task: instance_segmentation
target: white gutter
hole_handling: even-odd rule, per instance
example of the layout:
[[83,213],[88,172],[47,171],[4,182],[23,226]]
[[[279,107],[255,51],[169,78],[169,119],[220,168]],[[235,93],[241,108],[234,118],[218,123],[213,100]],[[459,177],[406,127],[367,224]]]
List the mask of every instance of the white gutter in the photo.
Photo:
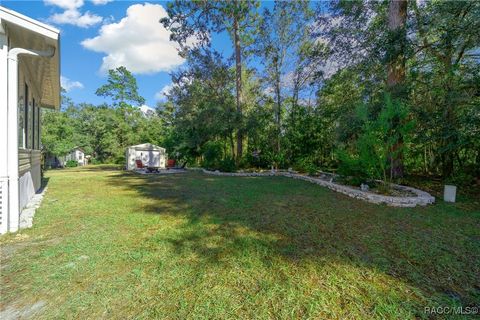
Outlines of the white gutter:
[[7,106],[8,114],[7,153],[7,169],[9,180],[9,204],[8,217],[9,231],[14,232],[18,230],[19,226],[20,211],[19,204],[19,170],[18,147],[18,56],[23,54],[41,57],[47,57],[51,58],[55,53],[55,48],[51,47],[49,51],[39,51],[20,48],[13,48],[9,50],[7,58],[8,62],[8,78],[7,82],[8,90],[8,97]]
[[60,31],[53,27],[46,24],[42,23],[27,16],[21,14],[15,11],[8,9],[4,7],[0,6],[0,18],[26,29],[54,40],[58,40]]

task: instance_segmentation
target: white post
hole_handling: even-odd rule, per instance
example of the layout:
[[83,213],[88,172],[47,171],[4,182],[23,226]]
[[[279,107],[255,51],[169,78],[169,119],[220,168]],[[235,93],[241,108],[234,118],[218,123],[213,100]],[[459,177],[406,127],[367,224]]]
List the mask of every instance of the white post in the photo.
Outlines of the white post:
[[19,180],[18,157],[18,60],[18,54],[8,54],[8,113],[7,156],[7,166],[9,181],[9,208],[8,213],[9,217],[8,222],[8,231],[13,232],[17,231],[19,227]]
[[2,31],[0,23],[0,178],[4,177],[5,179],[8,175],[7,170],[7,129],[8,125],[7,118],[8,110],[7,106],[8,102],[7,97],[8,96],[7,81],[8,68],[7,65],[8,47],[7,43],[8,43],[6,35]]
[[456,200],[456,195],[457,187],[452,185],[445,185],[444,188],[444,201],[447,202],[453,202],[453,204]]
[[8,163],[7,159],[8,149],[7,150],[8,142],[8,122],[7,120],[8,110],[7,106],[8,102],[7,98],[8,94],[7,82],[8,66],[7,60],[8,54],[8,39],[2,27],[1,20],[0,18],[0,186],[2,195],[0,207],[1,205],[0,213],[1,215],[0,234],[5,234],[8,230],[8,216],[9,209],[8,202]]

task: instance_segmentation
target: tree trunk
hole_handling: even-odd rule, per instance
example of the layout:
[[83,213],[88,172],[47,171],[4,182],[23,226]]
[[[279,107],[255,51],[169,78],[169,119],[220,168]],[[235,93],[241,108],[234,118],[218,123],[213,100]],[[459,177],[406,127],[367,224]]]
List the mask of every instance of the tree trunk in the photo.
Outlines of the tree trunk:
[[394,98],[401,98],[403,91],[401,87],[403,86],[405,79],[405,60],[404,53],[405,55],[406,32],[405,28],[407,16],[407,0],[390,0],[388,12],[388,27],[391,39],[389,51],[387,82],[388,87]]
[[243,152],[243,137],[242,114],[242,103],[243,105],[242,96],[242,84],[241,45],[240,43],[239,32],[238,18],[235,14],[233,18],[234,20],[233,24],[234,38],[235,55],[236,65],[236,106],[238,126],[237,131],[237,151],[236,158],[238,164],[242,156]]
[[[405,96],[404,81],[405,83],[405,54],[406,32],[407,6],[407,0],[390,0],[388,11],[388,25],[390,40],[390,47],[388,48],[387,83],[388,90],[393,100],[403,100]],[[391,177],[396,178],[402,177],[404,173],[403,162],[403,153],[401,150],[403,147],[403,137],[400,136],[398,140],[391,149]],[[394,121],[394,132],[400,124],[399,121]]]
[[235,159],[235,147],[234,143],[233,132],[229,135],[230,143],[231,153],[232,159]]
[[281,134],[281,97],[280,76],[280,72],[278,62],[278,58],[276,58],[275,63],[275,85],[276,107],[276,115],[277,137],[277,141],[276,148],[277,154],[279,154],[281,148],[280,144]]
[[451,61],[451,56],[448,54],[445,64],[446,75],[445,73],[444,88],[445,96],[444,100],[443,127],[443,137],[444,135],[442,146],[444,156],[442,158],[443,162],[442,167],[442,174],[444,178],[451,177],[454,173],[454,163],[456,146],[458,145],[457,136],[457,131],[455,128],[456,123],[453,103],[454,97],[452,96],[453,88],[451,87],[453,71],[453,67]]

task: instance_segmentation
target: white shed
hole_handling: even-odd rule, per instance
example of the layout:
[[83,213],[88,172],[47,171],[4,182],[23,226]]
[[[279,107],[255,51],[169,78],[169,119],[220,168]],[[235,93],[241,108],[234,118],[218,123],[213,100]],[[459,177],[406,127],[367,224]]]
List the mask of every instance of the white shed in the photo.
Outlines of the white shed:
[[87,160],[85,156],[85,153],[82,148],[76,147],[69,152],[65,157],[64,162],[65,162],[64,165],[65,166],[67,161],[72,160],[76,161],[78,164],[78,166],[83,166],[87,164]]
[[138,167],[136,165],[136,160],[141,160],[144,166],[156,167],[162,169],[166,168],[166,149],[149,143],[144,144],[136,145],[128,147],[126,151],[127,170],[133,170]]

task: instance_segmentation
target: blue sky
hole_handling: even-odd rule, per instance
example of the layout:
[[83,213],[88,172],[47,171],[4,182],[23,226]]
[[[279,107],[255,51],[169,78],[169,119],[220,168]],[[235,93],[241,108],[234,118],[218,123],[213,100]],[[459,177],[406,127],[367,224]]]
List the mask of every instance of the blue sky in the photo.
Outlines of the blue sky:
[[[1,5],[33,18],[51,25],[61,30],[61,73],[64,87],[68,90],[68,95],[76,102],[86,102],[97,104],[104,102],[104,98],[98,97],[94,94],[95,90],[106,82],[106,70],[113,66],[126,65],[136,76],[140,93],[145,99],[148,106],[154,107],[161,91],[172,82],[168,73],[182,65],[182,59],[176,55],[175,44],[168,42],[168,32],[158,22],[164,12],[166,2],[160,1],[139,2],[98,0],[91,1],[75,0],[13,1],[0,0]],[[226,56],[231,56],[230,41],[226,33],[213,36],[214,47]]]

